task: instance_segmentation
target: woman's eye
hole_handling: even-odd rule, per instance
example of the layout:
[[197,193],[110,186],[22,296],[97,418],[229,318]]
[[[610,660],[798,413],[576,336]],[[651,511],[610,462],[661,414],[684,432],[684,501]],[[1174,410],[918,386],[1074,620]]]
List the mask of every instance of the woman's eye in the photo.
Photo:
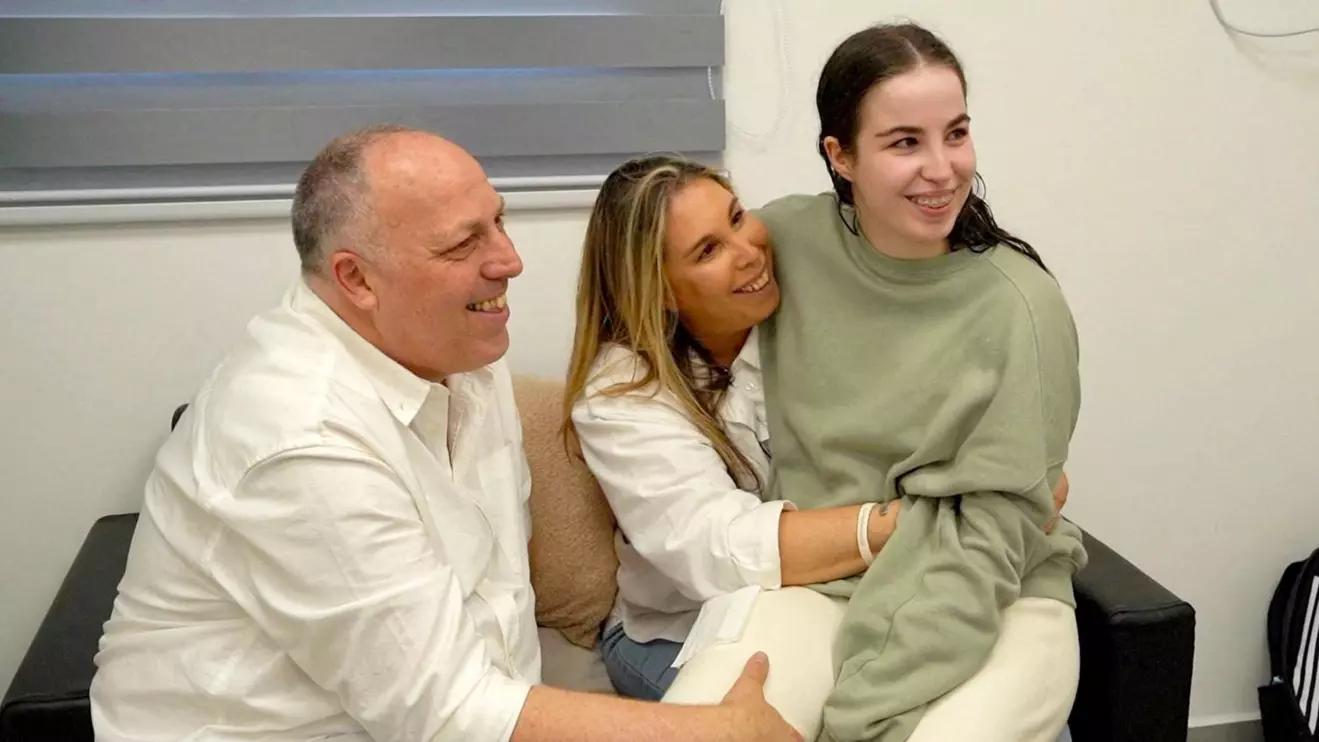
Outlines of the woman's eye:
[[965,128],[958,128],[949,133],[949,139],[953,141],[959,141],[969,136],[969,130]]
[[913,137],[905,137],[905,138],[895,141],[892,146],[902,149],[908,149],[917,145],[917,140]]
[[732,221],[732,225],[736,227],[740,225],[744,222],[745,218],[745,210],[739,210],[733,214]]
[[712,257],[716,249],[716,244],[711,243],[704,246],[700,251],[698,255],[698,261],[703,261]]

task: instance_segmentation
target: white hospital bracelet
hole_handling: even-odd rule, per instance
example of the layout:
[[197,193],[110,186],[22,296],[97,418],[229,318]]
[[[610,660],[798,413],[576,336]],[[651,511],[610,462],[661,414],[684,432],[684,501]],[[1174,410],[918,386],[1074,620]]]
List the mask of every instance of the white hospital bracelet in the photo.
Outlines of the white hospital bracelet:
[[869,567],[876,557],[869,547],[868,526],[871,512],[876,505],[873,501],[862,504],[858,513],[856,537],[859,551],[864,563]]

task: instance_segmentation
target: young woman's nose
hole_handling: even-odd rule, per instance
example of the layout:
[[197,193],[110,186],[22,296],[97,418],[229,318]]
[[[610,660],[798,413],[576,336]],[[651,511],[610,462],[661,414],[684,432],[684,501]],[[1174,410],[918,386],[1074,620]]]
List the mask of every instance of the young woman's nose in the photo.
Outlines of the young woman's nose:
[[926,180],[937,183],[949,180],[953,177],[953,170],[948,152],[941,143],[927,148],[921,174]]

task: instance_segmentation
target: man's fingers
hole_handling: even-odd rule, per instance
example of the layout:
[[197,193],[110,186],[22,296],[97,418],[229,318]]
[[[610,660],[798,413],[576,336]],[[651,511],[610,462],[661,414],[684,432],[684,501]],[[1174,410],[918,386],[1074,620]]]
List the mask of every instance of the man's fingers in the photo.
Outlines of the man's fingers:
[[763,688],[769,674],[769,661],[767,655],[763,652],[756,652],[747,662],[738,681],[739,684],[748,682],[753,683],[758,688]]

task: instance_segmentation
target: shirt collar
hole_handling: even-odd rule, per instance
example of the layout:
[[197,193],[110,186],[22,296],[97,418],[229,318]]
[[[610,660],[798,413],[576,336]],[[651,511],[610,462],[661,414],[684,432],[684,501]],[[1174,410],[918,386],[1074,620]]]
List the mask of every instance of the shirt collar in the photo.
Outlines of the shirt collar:
[[[758,341],[758,328],[753,328],[747,338],[738,354],[734,359],[728,370],[735,378],[739,371],[753,373],[757,375],[761,374],[761,365]],[[699,382],[708,380],[709,369],[693,349],[690,356],[695,373]]]
[[410,425],[430,395],[438,390],[447,401],[448,393],[442,385],[420,378],[402,366],[365,339],[338,316],[301,278],[292,289],[291,305],[293,309],[308,316],[323,327],[339,341],[370,382],[381,399],[403,426]]
[[735,373],[740,365],[756,372],[761,372],[761,364],[758,339],[758,328],[753,328],[739,353],[734,360],[732,369]]

